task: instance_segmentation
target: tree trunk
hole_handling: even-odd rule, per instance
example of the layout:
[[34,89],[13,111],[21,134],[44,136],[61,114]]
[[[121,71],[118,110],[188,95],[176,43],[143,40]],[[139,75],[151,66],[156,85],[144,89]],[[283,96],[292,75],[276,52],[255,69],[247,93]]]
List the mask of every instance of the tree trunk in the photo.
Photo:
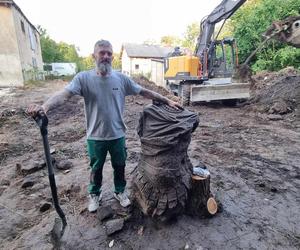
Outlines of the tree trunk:
[[196,175],[192,175],[192,187],[190,192],[186,210],[189,215],[201,217],[205,217],[213,215],[217,212],[217,205],[210,191],[210,176],[206,177],[201,177]]
[[191,188],[191,178],[193,167],[188,157],[187,150],[191,140],[191,133],[195,130],[198,125],[199,121],[197,114],[184,109],[176,109],[167,105],[157,103],[154,105],[149,105],[145,107],[139,121],[138,131],[141,141],[141,157],[137,167],[133,180],[133,186],[135,198],[137,204],[145,215],[150,216],[161,221],[164,221],[184,212],[189,192]]
[[190,188],[190,177],[192,173],[192,165],[187,154],[186,150],[190,142],[190,138],[182,138],[181,143],[177,146],[162,154],[159,154],[153,157],[142,155],[137,168],[133,181],[133,187],[135,198],[139,207],[145,215],[164,221],[184,212]]

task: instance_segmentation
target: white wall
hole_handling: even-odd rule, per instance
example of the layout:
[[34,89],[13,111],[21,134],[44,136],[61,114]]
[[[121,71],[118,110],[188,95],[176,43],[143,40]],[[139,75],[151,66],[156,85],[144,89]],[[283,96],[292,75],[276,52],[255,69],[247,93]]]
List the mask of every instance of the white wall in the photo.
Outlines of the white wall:
[[166,84],[164,78],[164,64],[163,62],[153,61],[151,63],[151,75],[150,80],[154,82],[157,85],[166,88]]
[[1,17],[0,26],[0,87],[4,87],[21,86],[23,85],[23,79],[21,63],[19,54],[19,50],[17,42],[17,37],[14,22],[13,15],[10,7],[0,5],[0,19]]
[[150,77],[151,71],[151,59],[137,58],[131,58],[131,75],[135,75],[142,74],[142,75]]
[[150,76],[151,72],[151,59],[146,58],[132,58],[128,57],[126,50],[123,50],[122,55],[121,62],[122,60],[122,73],[123,73],[129,76],[135,75],[142,74],[146,76]]
[[159,86],[166,87],[166,85],[164,79],[164,69],[163,62],[154,61],[149,58],[129,58],[127,53],[125,49],[122,52],[122,59],[121,57],[122,65],[122,73],[127,75],[129,76],[141,74],[145,76],[150,78],[150,80],[157,84]]
[[[16,9],[12,6],[6,6],[0,5],[0,78],[0,86],[5,87],[20,86],[24,86],[24,80],[35,79],[33,80],[43,79],[43,74],[38,74],[32,71],[43,71],[43,66],[39,35],[38,33]],[[21,20],[23,23],[25,32],[22,31]]]
[[130,59],[127,54],[126,50],[123,50],[122,55],[121,61],[122,63],[122,73],[128,76],[130,76],[131,68],[131,63]]
[[[40,38],[39,34],[27,21],[15,8],[12,8],[14,19],[15,27],[19,49],[21,63],[23,71],[33,70],[31,69],[43,70],[42,54],[41,53]],[[21,21],[23,22],[25,32],[22,30]]]

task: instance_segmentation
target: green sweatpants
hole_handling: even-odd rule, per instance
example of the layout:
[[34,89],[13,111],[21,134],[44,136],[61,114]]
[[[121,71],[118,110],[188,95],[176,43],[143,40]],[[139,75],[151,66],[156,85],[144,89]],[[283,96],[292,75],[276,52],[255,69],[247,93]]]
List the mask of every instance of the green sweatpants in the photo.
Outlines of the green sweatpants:
[[91,194],[95,194],[99,195],[101,192],[103,166],[108,152],[110,153],[112,166],[114,171],[114,180],[115,192],[119,193],[124,191],[126,185],[125,174],[125,164],[127,155],[125,141],[125,137],[123,137],[118,139],[105,141],[92,140],[88,139],[87,142],[87,147],[90,160],[91,173],[90,176],[90,183],[88,187],[88,192]]

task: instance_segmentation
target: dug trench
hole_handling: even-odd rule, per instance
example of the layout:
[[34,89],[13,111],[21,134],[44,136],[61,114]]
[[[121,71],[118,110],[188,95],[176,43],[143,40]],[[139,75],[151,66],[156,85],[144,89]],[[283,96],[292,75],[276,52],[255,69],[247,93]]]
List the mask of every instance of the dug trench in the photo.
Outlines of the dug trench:
[[[57,188],[61,206],[67,216],[68,226],[59,248],[64,249],[284,249],[299,249],[300,245],[299,191],[300,185],[300,170],[299,75],[295,70],[288,69],[282,72],[261,74],[255,78],[250,101],[236,107],[225,107],[217,103],[193,105],[187,108],[199,115],[200,123],[193,135],[188,151],[192,164],[196,165],[200,162],[207,166],[211,174],[211,191],[222,204],[222,212],[209,219],[192,218],[186,215],[179,216],[173,223],[157,225],[129,209],[122,209],[113,198],[112,169],[109,156],[104,166],[103,197],[101,207],[108,209],[100,213],[90,214],[86,209],[89,172],[85,138],[83,103],[82,99],[76,97],[55,112],[49,112],[49,139],[52,155],[55,159]],[[31,103],[41,103],[52,94],[63,87],[67,82],[51,81],[33,86],[12,90],[1,95],[0,106],[0,224],[0,249],[51,249],[55,248],[49,237],[49,233],[57,216],[52,204],[40,133],[34,121],[25,114],[24,109]],[[129,192],[132,188],[132,178],[140,157],[140,141],[136,131],[140,113],[149,101],[138,96],[126,98],[125,122],[127,126],[127,145],[128,155],[126,173]],[[144,79],[138,79],[144,86],[168,95],[150,82]],[[121,231],[110,234],[114,229]]]

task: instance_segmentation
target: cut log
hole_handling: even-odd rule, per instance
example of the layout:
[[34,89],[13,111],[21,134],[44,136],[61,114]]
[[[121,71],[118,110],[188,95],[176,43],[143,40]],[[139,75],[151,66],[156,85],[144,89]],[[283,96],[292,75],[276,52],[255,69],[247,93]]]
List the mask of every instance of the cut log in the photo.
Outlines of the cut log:
[[201,177],[196,175],[192,175],[192,185],[186,209],[188,214],[193,215],[191,216],[205,217],[214,215],[217,211],[217,204],[210,191],[210,176],[206,177]]
[[216,200],[212,197],[210,197],[207,201],[207,209],[210,215],[212,215],[216,214],[218,210],[218,206]]

